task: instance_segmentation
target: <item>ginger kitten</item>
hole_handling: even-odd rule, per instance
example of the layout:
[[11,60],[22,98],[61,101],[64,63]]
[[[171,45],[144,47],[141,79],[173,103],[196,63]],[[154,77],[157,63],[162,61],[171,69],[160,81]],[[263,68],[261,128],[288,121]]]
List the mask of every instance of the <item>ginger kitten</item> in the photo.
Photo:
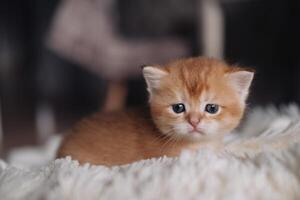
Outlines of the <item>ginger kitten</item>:
[[243,115],[245,108],[245,103],[254,74],[251,70],[231,66],[219,60],[208,58],[197,57],[175,61],[162,66],[147,66],[143,68],[143,74],[146,81],[149,94],[150,108],[139,108],[111,113],[97,113],[83,120],[74,127],[63,140],[58,152],[58,157],[63,157],[68,155],[82,163],[88,162],[94,164],[101,164],[110,166],[130,163],[139,160],[162,156],[177,156],[184,149],[196,149],[212,141],[221,141],[224,135],[237,127]]

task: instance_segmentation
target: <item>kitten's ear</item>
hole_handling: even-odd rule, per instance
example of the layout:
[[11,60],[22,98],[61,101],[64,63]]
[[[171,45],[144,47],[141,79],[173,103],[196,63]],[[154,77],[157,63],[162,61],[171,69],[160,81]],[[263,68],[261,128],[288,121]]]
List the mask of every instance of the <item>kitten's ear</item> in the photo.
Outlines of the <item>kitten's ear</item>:
[[158,88],[160,84],[161,79],[168,74],[167,72],[162,69],[158,68],[160,67],[147,66],[143,66],[143,75],[145,79],[147,84],[147,88],[150,94],[151,94],[153,90]]
[[230,83],[239,95],[243,101],[245,101],[248,95],[249,89],[254,76],[254,70],[246,70],[240,69],[242,70],[234,71],[227,73],[227,77]]

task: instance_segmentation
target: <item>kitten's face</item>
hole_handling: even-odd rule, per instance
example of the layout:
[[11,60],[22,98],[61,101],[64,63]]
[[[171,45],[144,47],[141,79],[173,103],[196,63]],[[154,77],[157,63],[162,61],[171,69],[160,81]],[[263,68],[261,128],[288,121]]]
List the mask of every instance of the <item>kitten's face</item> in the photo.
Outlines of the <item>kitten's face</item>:
[[229,132],[239,124],[245,109],[245,101],[247,97],[249,87],[253,77],[253,72],[246,71],[241,68],[235,68],[227,66],[226,64],[213,59],[196,58],[177,61],[169,64],[164,67],[152,67],[148,66],[143,69],[144,76],[148,86],[148,90],[150,94],[150,104],[152,116],[155,123],[162,133],[169,135],[175,138],[186,139],[195,141],[207,138],[213,138],[221,136],[225,133]]

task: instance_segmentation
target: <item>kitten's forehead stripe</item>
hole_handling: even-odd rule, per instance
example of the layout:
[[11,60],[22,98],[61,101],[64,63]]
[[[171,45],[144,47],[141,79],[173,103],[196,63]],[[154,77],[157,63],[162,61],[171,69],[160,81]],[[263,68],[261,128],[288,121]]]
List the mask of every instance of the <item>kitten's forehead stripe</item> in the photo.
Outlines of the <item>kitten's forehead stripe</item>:
[[166,66],[168,72],[172,72],[174,75],[175,82],[181,82],[180,86],[186,89],[190,96],[196,99],[199,99],[200,95],[204,92],[209,90],[212,82],[217,83],[223,79],[224,74],[228,67],[227,65],[220,61],[214,59],[204,58],[193,58],[189,59],[176,61],[171,63]]

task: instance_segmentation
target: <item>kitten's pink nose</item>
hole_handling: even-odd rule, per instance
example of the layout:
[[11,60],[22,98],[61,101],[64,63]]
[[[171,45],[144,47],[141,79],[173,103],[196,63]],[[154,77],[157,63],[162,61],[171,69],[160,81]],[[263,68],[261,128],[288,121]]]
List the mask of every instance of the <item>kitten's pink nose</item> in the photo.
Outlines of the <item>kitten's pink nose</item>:
[[195,116],[191,116],[189,119],[189,123],[195,128],[196,128],[200,121],[200,119],[199,118]]

